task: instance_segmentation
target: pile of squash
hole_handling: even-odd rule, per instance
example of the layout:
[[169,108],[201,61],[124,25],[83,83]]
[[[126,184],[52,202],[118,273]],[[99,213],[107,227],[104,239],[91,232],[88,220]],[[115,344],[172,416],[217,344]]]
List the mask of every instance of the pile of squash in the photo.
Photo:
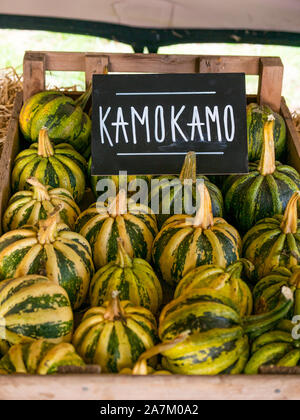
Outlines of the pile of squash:
[[[3,234],[0,239],[0,374],[24,373],[33,374],[50,374],[58,372],[60,366],[100,365],[101,372],[140,375],[159,375],[182,374],[201,375],[257,373],[262,365],[294,366],[300,363],[300,343],[292,334],[294,315],[300,315],[300,220],[296,217],[300,192],[300,176],[295,169],[275,159],[285,159],[286,145],[286,128],[283,118],[267,107],[250,104],[247,111],[250,170],[248,174],[209,178],[197,175],[195,152],[187,154],[179,177],[160,177],[160,186],[149,195],[149,206],[154,195],[158,198],[160,211],[165,207],[160,197],[171,180],[173,187],[170,214],[154,214],[150,207],[133,202],[119,186],[122,180],[112,176],[119,194],[107,202],[96,201],[96,183],[102,177],[94,177],[89,174],[91,122],[88,113],[84,112],[90,92],[75,101],[59,92],[42,92],[29,99],[23,106],[20,116],[20,124],[25,146],[16,158],[11,176],[13,193],[2,220]],[[188,214],[175,214],[176,195],[188,179],[193,203],[199,202],[198,208]],[[86,209],[86,188],[95,192],[93,204]]]

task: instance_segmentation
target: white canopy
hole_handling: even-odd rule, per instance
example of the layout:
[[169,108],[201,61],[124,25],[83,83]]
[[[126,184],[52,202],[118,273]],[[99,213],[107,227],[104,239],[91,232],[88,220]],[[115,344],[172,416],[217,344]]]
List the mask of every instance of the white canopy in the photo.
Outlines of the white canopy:
[[101,22],[146,28],[155,28],[168,29],[172,28],[207,29],[235,29],[267,31],[291,32],[300,33],[300,0],[252,0],[248,2],[244,0],[62,0],[52,0],[48,1],[34,0],[0,0],[0,14],[9,15],[19,15],[35,17],[60,18]]

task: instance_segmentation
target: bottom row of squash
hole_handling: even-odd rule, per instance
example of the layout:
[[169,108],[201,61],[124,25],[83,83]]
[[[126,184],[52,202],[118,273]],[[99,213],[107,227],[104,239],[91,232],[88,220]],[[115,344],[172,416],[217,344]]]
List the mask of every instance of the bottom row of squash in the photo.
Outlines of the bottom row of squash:
[[[1,282],[0,291],[0,332],[5,339],[0,340],[0,350],[5,354],[0,362],[0,374],[22,373],[37,374],[49,374],[58,372],[60,366],[85,366],[85,363],[99,365],[103,373],[140,374],[192,374],[196,375],[235,374],[243,372],[250,374],[258,373],[260,366],[274,362],[281,366],[292,366],[298,363],[300,356],[300,343],[292,338],[291,329],[293,325],[285,319],[293,307],[293,292],[289,287],[283,286],[277,302],[273,309],[263,314],[241,316],[232,300],[215,290],[207,288],[193,289],[176,298],[164,307],[160,315],[158,328],[154,315],[147,309],[119,299],[119,292],[112,292],[111,298],[101,306],[91,308],[85,314],[73,334],[73,314],[67,293],[63,288],[43,276],[31,275]],[[31,338],[18,343],[19,331]]]

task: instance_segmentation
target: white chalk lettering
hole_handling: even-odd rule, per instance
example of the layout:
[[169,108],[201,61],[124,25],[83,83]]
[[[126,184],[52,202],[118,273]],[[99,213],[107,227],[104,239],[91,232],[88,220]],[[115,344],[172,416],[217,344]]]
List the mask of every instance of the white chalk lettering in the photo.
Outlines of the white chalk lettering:
[[126,143],[129,143],[128,138],[126,130],[126,126],[130,125],[129,124],[128,122],[125,122],[123,112],[122,107],[118,107],[117,112],[117,118],[116,122],[112,123],[112,126],[115,126],[116,128],[115,143],[118,144],[119,142],[119,138],[120,126],[122,129],[124,138]]
[[176,130],[179,132],[184,140],[184,141],[188,142],[188,140],[180,127],[177,122],[179,118],[187,106],[183,105],[175,117],[175,106],[171,106],[171,123],[172,141],[175,142],[176,142]]
[[194,105],[193,110],[193,115],[192,122],[186,125],[192,127],[191,132],[191,141],[193,141],[195,140],[195,136],[196,130],[197,128],[200,138],[201,141],[204,141],[204,137],[202,132],[202,128],[201,126],[205,125],[205,123],[201,123],[198,107]]
[[108,108],[103,118],[103,113],[102,106],[100,106],[99,109],[100,127],[100,131],[101,143],[104,144],[104,131],[106,135],[109,143],[112,148],[113,146],[113,144],[110,136],[106,126],[105,122],[111,110],[111,107],[108,107]]
[[137,143],[136,128],[136,118],[142,124],[140,125],[145,125],[146,129],[146,137],[147,143],[150,143],[150,137],[149,116],[149,107],[145,105],[144,109],[142,117],[141,117],[133,106],[131,106],[131,117],[132,125],[133,143],[135,144]]
[[[155,110],[155,140],[159,143],[161,143],[165,141],[165,130],[164,111],[163,106],[159,105],[161,106],[157,106]],[[159,130],[159,121],[160,119],[160,124],[161,136],[160,138],[158,132]]]
[[[232,142],[234,138],[235,134],[235,123],[233,107],[231,105],[227,105],[224,110],[224,123],[225,135],[226,139],[228,142]],[[230,114],[231,126],[231,133],[229,136],[228,122],[229,116],[228,118],[228,113]]]
[[210,143],[211,139],[211,131],[210,120],[215,123],[216,123],[217,127],[217,129],[218,141],[221,142],[222,141],[222,137],[220,125],[219,112],[218,106],[214,106],[214,109],[212,113],[211,109],[207,106],[205,108],[206,119],[207,133],[208,140]]

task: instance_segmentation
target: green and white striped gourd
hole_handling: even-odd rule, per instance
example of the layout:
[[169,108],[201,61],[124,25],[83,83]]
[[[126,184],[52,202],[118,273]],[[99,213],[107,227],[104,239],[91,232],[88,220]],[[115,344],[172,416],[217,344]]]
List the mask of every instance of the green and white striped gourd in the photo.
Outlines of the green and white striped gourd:
[[271,217],[276,214],[283,214],[290,198],[294,192],[300,189],[300,176],[298,172],[290,166],[275,162],[274,141],[273,135],[274,125],[274,121],[271,120],[265,123],[264,130],[264,142],[262,155],[260,161],[249,165],[250,173],[243,175],[230,175],[225,182],[223,190],[225,197],[225,206],[226,212],[231,221],[237,228],[241,234],[244,234],[260,220],[267,217]]
[[134,305],[128,301],[119,301],[118,296],[118,292],[114,292],[110,300],[100,307],[96,307],[92,308],[85,313],[81,323],[76,330],[73,337],[73,343],[79,355],[89,364],[96,364],[100,366],[102,372],[106,372],[116,373],[125,368],[132,368],[138,360],[139,356],[156,343],[157,331],[156,321],[152,313],[147,309]]
[[274,117],[274,125],[273,129],[276,159],[280,159],[285,150],[286,142],[286,125],[282,116],[274,112],[268,105],[260,105],[252,103],[247,106],[247,127],[248,149],[248,158],[250,162],[253,162],[260,159],[263,147],[264,129],[264,125],[270,115]]
[[238,260],[241,249],[241,240],[239,234],[236,229],[221,218],[214,218],[212,212],[211,199],[204,182],[199,184],[200,206],[195,217],[184,215],[176,215],[167,220],[154,241],[152,253],[156,271],[166,282],[172,285],[176,285],[189,271],[199,266],[209,264],[214,264],[224,268]]
[[247,232],[243,239],[243,256],[252,262],[256,268],[255,272],[257,280],[271,273],[273,269],[279,266],[282,267],[291,268],[299,263],[300,257],[300,221],[297,217],[297,206],[300,196],[300,191],[293,194],[286,208],[284,215],[276,215],[271,218],[267,218],[259,221],[256,225]]
[[76,223],[75,229],[89,241],[92,249],[95,266],[99,268],[116,259],[118,251],[118,238],[122,239],[125,250],[130,257],[141,258],[150,261],[153,240],[157,233],[156,217],[150,208],[139,204],[135,204],[131,199],[127,200],[125,191],[121,190],[111,204],[100,202],[95,203],[80,215]]
[[283,267],[276,267],[271,273],[259,280],[253,290],[254,305],[255,313],[258,314],[267,312],[273,309],[277,304],[280,297],[280,292],[283,286],[289,287],[294,293],[294,307],[291,312],[290,317],[297,315],[300,315],[300,266],[294,266],[290,269]]
[[10,345],[16,344],[27,338],[36,339],[44,339],[52,343],[70,342],[72,337],[73,327],[73,314],[69,298],[66,291],[60,286],[46,277],[38,275],[30,275],[6,280],[0,282],[0,336],[3,345],[3,340]]
[[37,225],[40,220],[46,219],[56,206],[61,205],[62,208],[58,215],[59,221],[68,225],[71,229],[74,228],[75,222],[80,213],[80,209],[75,202],[73,196],[68,190],[61,188],[54,188],[42,184],[35,178],[28,178],[27,183],[32,186],[30,190],[20,191],[14,194],[9,201],[8,206],[3,217],[3,229],[5,233],[11,230],[17,229],[25,225]]
[[276,308],[267,314],[256,316],[240,317],[233,302],[212,289],[195,289],[170,302],[161,313],[159,323],[159,336],[162,341],[171,340],[189,328],[190,334],[185,341],[165,352],[162,364],[165,369],[177,374],[204,375],[229,374],[237,374],[242,372],[248,360],[249,348],[248,338],[253,339],[274,328],[279,321],[285,317],[292,305],[293,297],[289,288],[283,288],[281,300]]
[[81,357],[77,354],[72,344],[68,343],[62,343],[56,344],[40,339],[17,344],[11,347],[5,356],[0,361],[0,374],[30,374],[47,375],[57,373],[59,367],[64,366],[85,366],[85,364]]
[[187,154],[179,177],[173,176],[162,176],[152,181],[157,184],[152,186],[149,196],[149,206],[153,209],[158,206],[159,213],[157,215],[157,219],[159,230],[168,218],[175,214],[183,214],[194,215],[197,201],[197,182],[204,181],[210,196],[212,205],[212,210],[214,217],[223,217],[224,207],[222,194],[218,187],[212,183],[205,176],[196,176],[196,155],[194,151]]
[[184,294],[196,289],[207,288],[212,289],[224,296],[231,299],[236,306],[237,310],[241,316],[249,315],[252,313],[253,303],[252,294],[250,288],[244,280],[246,277],[243,271],[247,273],[249,278],[254,267],[247,259],[241,259],[226,268],[223,268],[213,264],[200,266],[188,272],[181,280],[177,286],[174,295],[175,299]]
[[118,251],[116,260],[111,262],[99,269],[92,279],[90,287],[90,303],[92,307],[96,306],[100,306],[107,301],[115,290],[119,292],[119,299],[131,301],[135,305],[144,307],[150,310],[155,315],[162,304],[162,289],[158,279],[150,264],[145,260],[138,258],[130,258],[123,246],[122,241],[118,240]]
[[76,202],[80,202],[85,191],[85,176],[87,165],[85,160],[71,145],[64,143],[54,146],[51,142],[48,135],[47,129],[41,129],[39,135],[38,142],[32,144],[29,148],[22,151],[16,157],[12,174],[12,186],[13,192],[29,189],[29,185],[26,180],[31,177],[37,178],[42,184],[50,186],[54,188],[65,188],[72,194]]
[[31,226],[27,226],[5,233],[0,239],[0,280],[16,277],[34,274],[46,275],[50,279],[64,288],[67,292],[74,309],[79,308],[83,303],[88,291],[90,280],[94,273],[94,268],[89,244],[86,239],[79,234],[71,231],[69,227],[65,224],[57,223],[57,214],[61,209],[59,206],[47,219],[39,222],[39,227]]

